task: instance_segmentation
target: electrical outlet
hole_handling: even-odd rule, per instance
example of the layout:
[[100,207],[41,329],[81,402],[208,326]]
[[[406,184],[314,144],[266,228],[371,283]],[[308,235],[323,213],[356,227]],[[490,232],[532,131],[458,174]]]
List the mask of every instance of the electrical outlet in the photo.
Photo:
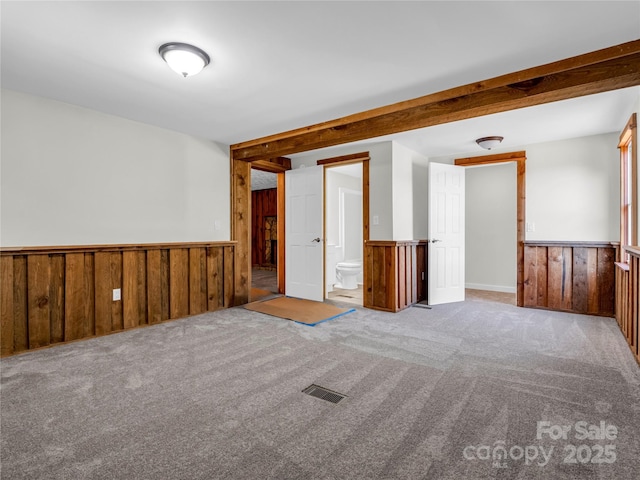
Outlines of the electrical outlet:
[[379,217],[378,215],[374,215],[373,218],[373,225],[379,225]]
[[121,289],[117,288],[119,289],[113,289],[113,297],[112,295],[113,301],[120,301],[121,299]]
[[535,223],[533,222],[527,222],[526,225],[526,231],[529,232],[535,232]]

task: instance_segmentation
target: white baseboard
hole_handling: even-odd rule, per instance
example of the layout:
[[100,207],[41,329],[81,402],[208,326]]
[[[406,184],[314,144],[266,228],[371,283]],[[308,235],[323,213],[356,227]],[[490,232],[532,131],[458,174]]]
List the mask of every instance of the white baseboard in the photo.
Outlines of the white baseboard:
[[516,293],[516,287],[503,286],[497,285],[476,284],[474,283],[465,283],[465,287],[469,289],[491,291],[509,293]]

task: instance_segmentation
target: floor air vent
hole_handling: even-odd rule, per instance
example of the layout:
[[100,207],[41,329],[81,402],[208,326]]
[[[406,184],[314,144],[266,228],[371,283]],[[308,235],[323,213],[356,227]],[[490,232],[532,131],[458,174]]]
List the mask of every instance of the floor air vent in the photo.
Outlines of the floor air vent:
[[303,390],[302,392],[311,396],[325,400],[326,400],[335,404],[339,403],[342,400],[348,396],[330,390],[320,386],[313,384]]

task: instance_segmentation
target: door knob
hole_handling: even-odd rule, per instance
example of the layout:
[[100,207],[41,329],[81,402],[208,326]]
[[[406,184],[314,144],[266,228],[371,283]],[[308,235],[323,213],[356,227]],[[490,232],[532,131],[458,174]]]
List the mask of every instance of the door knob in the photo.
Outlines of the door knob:
[[318,238],[313,239],[312,242],[318,242],[318,244],[321,240],[320,237],[316,237]]
[[438,239],[431,239],[431,241],[430,239],[431,243],[435,243],[442,242],[442,240]]

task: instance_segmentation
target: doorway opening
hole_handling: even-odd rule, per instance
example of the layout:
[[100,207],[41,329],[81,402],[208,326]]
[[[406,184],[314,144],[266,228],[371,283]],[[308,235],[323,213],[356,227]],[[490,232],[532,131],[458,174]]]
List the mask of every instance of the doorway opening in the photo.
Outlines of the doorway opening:
[[344,165],[336,164],[326,166],[325,171],[324,217],[325,227],[325,298],[362,306],[364,298],[363,293],[364,274],[363,269],[363,247],[364,243],[363,228],[363,165],[361,161]]
[[516,211],[516,162],[466,167],[466,259],[465,272],[467,297],[477,300],[489,300],[512,305],[516,304],[517,251],[516,233],[517,216]]
[[251,249],[251,265],[252,271],[251,300],[270,294],[278,292],[277,277],[278,258],[277,251],[278,242],[277,179],[277,174],[251,168],[251,236],[252,240]]
[[283,165],[265,162],[254,162],[251,166],[251,198],[250,221],[251,243],[250,247],[251,275],[251,288],[249,294],[249,301],[259,300],[273,294],[284,293],[284,217],[283,212],[284,182],[284,171],[290,168],[290,164]]
[[468,167],[472,166],[496,164],[510,162],[515,162],[516,166],[516,272],[516,306],[524,306],[524,257],[525,223],[526,195],[525,191],[526,179],[526,166],[525,168],[526,155],[526,151],[517,151],[508,153],[466,158],[461,158],[454,161],[455,165]]

